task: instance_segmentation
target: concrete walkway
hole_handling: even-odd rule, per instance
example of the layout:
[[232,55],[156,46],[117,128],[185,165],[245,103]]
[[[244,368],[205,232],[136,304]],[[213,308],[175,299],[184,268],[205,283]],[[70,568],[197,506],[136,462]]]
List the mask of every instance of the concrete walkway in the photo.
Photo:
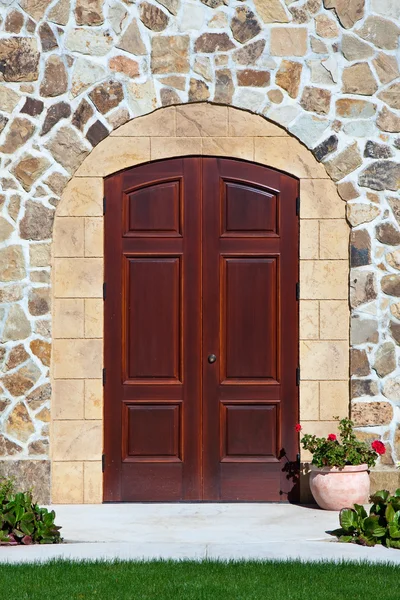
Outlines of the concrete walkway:
[[46,561],[54,558],[83,559],[193,559],[257,559],[346,560],[400,563],[400,551],[381,548],[368,548],[335,542],[325,531],[338,528],[338,513],[285,504],[108,504],[104,505],[62,505],[54,506],[57,516],[57,524],[61,525],[65,544],[22,547],[0,547],[0,562],[19,562]]

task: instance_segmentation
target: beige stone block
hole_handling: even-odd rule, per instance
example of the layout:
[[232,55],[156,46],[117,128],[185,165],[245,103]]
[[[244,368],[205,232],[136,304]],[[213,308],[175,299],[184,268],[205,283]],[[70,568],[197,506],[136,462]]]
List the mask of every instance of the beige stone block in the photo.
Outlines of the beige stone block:
[[52,416],[54,420],[84,419],[84,380],[54,379],[52,386]]
[[103,338],[103,307],[104,301],[101,299],[85,299],[85,338]]
[[84,462],[84,504],[101,504],[103,500],[103,483],[102,466],[100,461],[94,462]]
[[315,381],[301,381],[300,390],[300,417],[301,421],[307,420],[308,421],[319,421],[319,382]]
[[302,300],[300,303],[300,339],[319,339],[319,302],[312,300]]
[[84,254],[84,219],[77,217],[60,217],[55,219],[54,227],[53,250],[54,257],[82,257]]
[[345,220],[340,219],[332,220],[327,219],[320,221],[320,259],[348,259],[349,251],[349,228]]
[[[318,163],[310,151],[293,138],[287,137],[282,137],[274,138],[273,143],[267,138],[255,138],[255,161],[291,174],[300,178],[313,179],[318,179],[329,178],[322,164]],[[302,214],[302,217],[307,216]]]
[[300,261],[300,294],[302,299],[347,299],[348,295],[348,265],[347,261],[341,260],[321,261],[311,261]]
[[349,339],[349,311],[348,302],[343,300],[326,300],[320,302],[320,339],[329,339],[334,340],[338,339],[345,340]]
[[85,408],[84,413],[85,419],[96,419],[100,420],[103,416],[103,387],[101,379],[89,379],[85,381]]
[[53,335],[55,339],[60,338],[84,338],[84,299],[55,299],[53,304],[54,308],[53,319]]
[[320,420],[331,420],[335,417],[343,418],[349,416],[349,381],[320,381]]
[[347,342],[343,341],[320,341],[308,340],[300,342],[300,366],[301,378],[305,380],[343,380],[348,377],[349,361],[349,347]]
[[319,259],[319,225],[318,221],[301,219],[300,224],[300,259]]
[[228,108],[224,106],[220,106],[205,104],[190,104],[176,107],[176,135],[179,137],[189,137],[193,138],[200,137],[223,137],[228,135]]
[[[308,434],[315,435],[318,437],[327,437],[331,433],[338,434],[338,422],[331,419],[326,421],[313,421],[309,420],[301,422],[302,428],[301,435]],[[308,451],[301,449],[301,462],[311,462],[312,458],[312,454]]]
[[150,160],[150,139],[145,137],[110,137],[105,139],[96,146],[87,157],[77,171],[76,175],[80,177],[103,177],[121,170]]
[[176,134],[176,111],[175,107],[169,107],[158,110],[146,115],[134,118],[111,133],[110,136],[115,137],[174,137]]
[[53,504],[80,504],[84,502],[83,483],[83,462],[53,462],[52,467],[52,479],[51,500]]
[[202,140],[200,137],[194,138],[185,138],[181,137],[179,138],[155,138],[151,140],[151,160],[155,160],[159,159],[195,154],[202,154]]
[[308,31],[306,27],[275,27],[270,30],[271,37],[270,38],[270,54],[273,56],[304,56],[307,52],[307,47]]
[[103,212],[103,201],[104,191],[103,182],[98,173],[96,177],[74,177],[67,185],[62,195],[62,198],[56,212],[56,217],[69,216],[102,216]]
[[56,298],[68,297],[72,298],[85,297],[102,297],[103,273],[103,261],[99,258],[56,258],[54,262],[54,293]]
[[84,235],[84,252],[86,257],[103,257],[104,251],[104,228],[103,226],[104,222],[103,218],[98,217],[94,218],[85,218]]
[[228,109],[228,135],[234,137],[263,137],[288,137],[288,133],[284,129],[260,116],[249,113],[245,111],[230,107]]
[[30,244],[29,248],[30,262],[30,267],[46,267],[50,266],[51,262],[51,244],[47,243],[40,243],[36,244]]
[[218,138],[203,138],[202,143],[202,153],[205,155],[210,155],[225,156],[247,160],[254,160],[254,141],[252,137],[249,138],[241,137],[236,138],[226,137]]
[[345,219],[345,204],[338,194],[335,184],[331,180],[317,179],[309,179],[300,181],[300,213],[302,219]]
[[54,421],[53,426],[53,461],[76,461],[85,460],[92,461],[101,460],[102,446],[102,422],[91,420],[71,420],[67,421]]
[[75,379],[83,379],[87,378],[94,379],[101,377],[103,362],[103,342],[99,339],[75,340],[77,339],[60,339],[53,342],[53,371],[55,379],[62,379],[66,378]]

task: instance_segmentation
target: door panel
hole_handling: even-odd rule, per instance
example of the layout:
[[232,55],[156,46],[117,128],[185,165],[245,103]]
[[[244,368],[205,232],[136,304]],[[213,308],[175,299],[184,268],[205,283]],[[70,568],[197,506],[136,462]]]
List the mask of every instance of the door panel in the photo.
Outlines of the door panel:
[[221,301],[222,341],[221,352],[222,382],[230,383],[230,379],[238,379],[237,383],[245,383],[246,380],[277,379],[277,355],[278,351],[276,330],[277,324],[277,257],[229,257],[221,256],[222,271],[221,276]]
[[180,256],[176,257],[129,258],[128,263],[127,299],[126,310],[127,342],[125,346],[127,354],[125,358],[127,366],[125,383],[133,379],[144,379],[161,381],[166,380],[179,382],[181,378],[181,308],[182,304],[180,300],[181,279]]
[[[108,208],[105,220],[105,274],[107,297],[105,304],[105,501],[168,501],[191,500],[226,501],[285,501],[294,484],[286,476],[286,462],[294,460],[298,449],[294,426],[298,419],[296,369],[298,362],[298,323],[296,293],[298,274],[298,220],[296,216],[297,180],[261,166],[230,159],[191,157],[151,163],[122,172],[104,180]],[[216,354],[215,362],[207,361],[210,354]]]

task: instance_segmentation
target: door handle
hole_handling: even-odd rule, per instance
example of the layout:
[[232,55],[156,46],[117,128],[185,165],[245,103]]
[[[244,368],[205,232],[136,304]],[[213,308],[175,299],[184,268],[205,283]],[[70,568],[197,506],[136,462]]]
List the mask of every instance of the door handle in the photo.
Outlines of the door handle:
[[210,354],[208,357],[208,362],[211,364],[215,363],[217,359],[216,355],[214,354]]

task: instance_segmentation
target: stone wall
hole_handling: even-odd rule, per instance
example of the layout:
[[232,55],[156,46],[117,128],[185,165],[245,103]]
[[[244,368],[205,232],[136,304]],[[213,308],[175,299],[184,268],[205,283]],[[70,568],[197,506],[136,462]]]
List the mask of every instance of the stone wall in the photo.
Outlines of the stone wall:
[[[246,109],[282,126],[311,150],[321,164],[316,167],[338,184],[338,192],[347,204],[347,217],[352,227],[351,250],[350,302],[352,307],[351,356],[353,415],[364,437],[380,436],[391,449],[384,457],[386,467],[400,457],[400,431],[397,405],[400,401],[400,370],[398,366],[400,338],[400,79],[398,57],[400,26],[400,3],[396,0],[269,0],[179,0],[103,2],[99,0],[0,0],[0,150],[1,154],[0,197],[0,387],[0,455],[7,461],[35,458],[47,467],[49,426],[51,326],[50,305],[50,249],[55,210],[66,184],[88,154],[110,133],[128,121],[162,106],[204,101]],[[137,152],[144,152],[146,141],[137,139]],[[326,276],[343,280],[326,265]],[[328,225],[324,231],[330,240],[336,234]],[[117,159],[110,167],[121,168]],[[322,396],[333,393],[320,388]]]

